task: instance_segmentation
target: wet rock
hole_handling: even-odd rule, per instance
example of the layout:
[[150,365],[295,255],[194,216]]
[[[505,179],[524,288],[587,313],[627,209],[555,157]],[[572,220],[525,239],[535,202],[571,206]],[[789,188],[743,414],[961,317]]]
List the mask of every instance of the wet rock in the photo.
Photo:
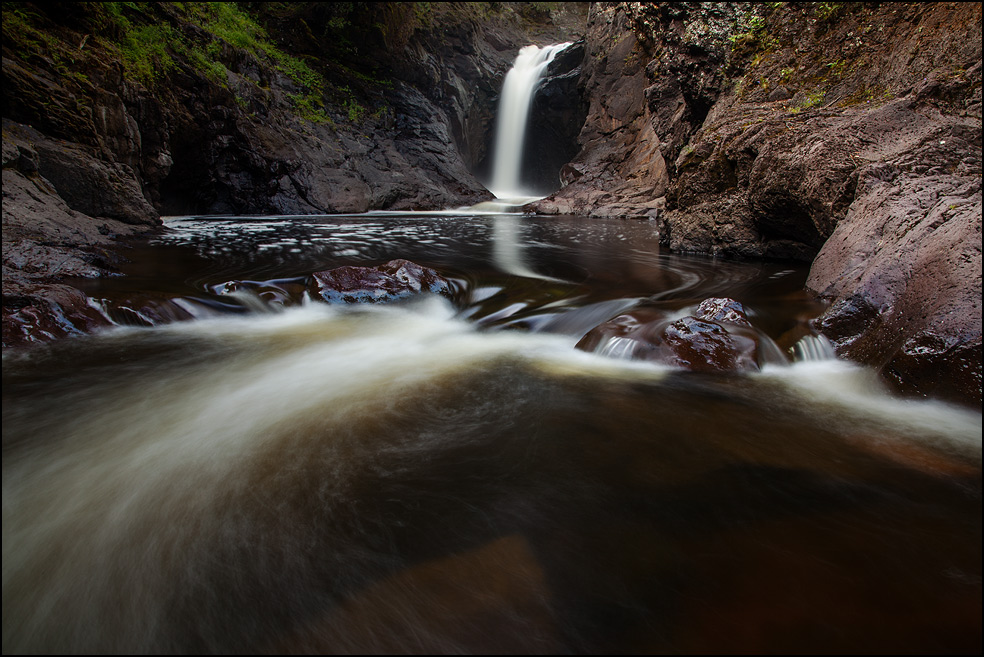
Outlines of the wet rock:
[[916,177],[905,173],[884,181],[870,173],[863,178],[858,199],[817,257],[806,286],[831,304],[817,322],[818,327],[833,343],[838,355],[878,368],[898,390],[910,394],[930,395],[980,408],[981,396],[981,226],[982,200],[980,179],[951,176]]
[[403,259],[396,259],[376,267],[346,266],[313,274],[311,284],[312,292],[329,303],[363,303],[387,302],[403,299],[423,293],[431,293],[451,297],[453,293],[453,284],[434,270]]
[[9,123],[5,123],[2,230],[3,278],[3,347],[16,346],[78,334],[109,323],[88,306],[85,294],[60,282],[63,277],[91,278],[112,274],[124,257],[113,241],[118,236],[129,236],[152,227],[128,224],[112,219],[91,217],[71,209],[49,182],[37,173],[37,152],[16,139]]
[[728,299],[708,299],[700,305],[695,314],[674,320],[669,320],[657,312],[642,309],[621,315],[598,326],[578,342],[577,348],[620,358],[653,361],[697,372],[742,372],[759,370],[759,350],[758,337],[747,320],[741,303]]
[[86,296],[75,288],[60,284],[37,285],[9,283],[5,281],[2,302],[2,325],[3,347],[22,346],[34,343],[41,343],[70,336],[80,335],[111,324],[99,312],[89,306]]
[[577,138],[587,114],[587,100],[583,99],[577,86],[585,53],[584,42],[577,42],[558,54],[548,68],[533,98],[523,162],[521,179],[537,194],[552,193],[561,187],[564,176],[562,169],[579,151]]
[[694,314],[698,319],[731,324],[748,328],[752,326],[747,317],[746,312],[742,304],[732,299],[726,298],[709,298],[700,303]]
[[733,333],[717,322],[710,322],[691,317],[685,317],[666,326],[663,330],[659,340],[655,345],[659,361],[694,371],[712,372],[723,371],[758,371],[756,342],[750,338]]

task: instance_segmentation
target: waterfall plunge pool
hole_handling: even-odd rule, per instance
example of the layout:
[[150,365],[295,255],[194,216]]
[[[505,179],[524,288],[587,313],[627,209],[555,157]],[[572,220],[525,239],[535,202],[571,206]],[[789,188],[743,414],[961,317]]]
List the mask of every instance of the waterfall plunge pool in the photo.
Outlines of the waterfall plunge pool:
[[[661,254],[652,224],[642,222],[448,213],[317,217],[177,218],[157,243],[135,246],[127,277],[85,283],[94,303],[121,327],[3,356],[3,652],[607,652],[981,652],[981,415],[943,404],[891,398],[867,371],[833,359],[774,364],[755,374],[702,374],[582,352],[573,346],[590,327],[632,307],[684,314],[707,296],[730,296],[744,303],[754,324],[783,348],[820,309],[802,293],[806,267],[728,262]],[[338,306],[260,294],[316,271],[352,264],[375,265],[395,257],[413,260],[457,281],[455,300],[427,297],[390,305]]]

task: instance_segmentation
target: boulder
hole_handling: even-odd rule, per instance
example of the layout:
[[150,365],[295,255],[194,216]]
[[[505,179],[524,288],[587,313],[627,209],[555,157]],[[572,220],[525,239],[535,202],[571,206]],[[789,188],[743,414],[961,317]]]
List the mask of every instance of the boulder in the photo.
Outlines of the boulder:
[[397,259],[376,267],[346,266],[312,274],[310,286],[312,293],[330,303],[364,303],[389,302],[424,293],[439,294],[451,298],[454,289],[452,283],[434,270],[403,259]]
[[623,314],[596,327],[577,343],[577,348],[620,358],[653,361],[697,372],[745,372],[759,370],[759,337],[749,322],[741,304],[731,299],[714,298],[706,300],[699,305],[694,314],[674,320],[657,311],[639,309]]

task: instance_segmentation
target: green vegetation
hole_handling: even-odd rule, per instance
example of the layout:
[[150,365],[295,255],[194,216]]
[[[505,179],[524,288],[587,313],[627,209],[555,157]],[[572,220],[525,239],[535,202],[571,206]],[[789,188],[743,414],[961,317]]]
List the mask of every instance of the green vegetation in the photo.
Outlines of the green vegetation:
[[816,18],[821,21],[827,21],[835,18],[846,11],[852,3],[846,2],[818,2],[814,4]]
[[751,56],[750,66],[754,68],[760,65],[778,49],[780,44],[777,38],[770,34],[766,18],[754,13],[755,9],[752,5],[736,23],[728,40],[731,44],[731,58],[728,67],[734,70],[745,57]]
[[876,86],[874,87],[864,87],[855,92],[837,104],[838,107],[850,107],[863,104],[877,106],[894,98],[894,95],[889,89]]
[[[158,87],[181,66],[189,66],[199,74],[226,88],[230,85],[229,71],[226,66],[235,51],[248,53],[259,62],[283,74],[296,86],[287,96],[298,116],[310,122],[332,124],[328,107],[334,107],[353,122],[361,121],[368,113],[349,86],[331,84],[304,59],[287,54],[277,46],[257,20],[236,2],[182,2],[174,3],[126,2],[76,3],[71,21],[47,15],[29,3],[3,2],[3,36],[5,45],[26,61],[53,62],[55,71],[72,84],[82,86],[90,84],[81,64],[94,52],[104,52],[119,60],[125,78],[151,88]],[[330,7],[339,14],[328,22],[328,30],[345,32],[347,14],[337,5],[350,5],[349,12],[355,12],[355,3],[336,3]],[[338,65],[343,74],[370,87],[391,86],[391,82],[374,78]],[[240,106],[249,106],[248,90],[239,89],[234,98]],[[290,13],[296,10],[294,3],[269,3],[285,5],[280,10]],[[418,7],[414,11],[426,13],[427,7]]]
[[11,2],[4,2],[2,6],[2,29],[4,44],[13,48],[18,58],[27,61],[37,58],[51,61],[55,72],[69,82],[84,87],[90,84],[88,76],[80,71],[77,63],[85,57],[83,51],[87,39],[83,38],[77,47],[71,47],[45,31],[35,26],[43,19],[23,3]]
[[797,114],[803,110],[819,106],[823,101],[826,94],[824,91],[819,90],[815,90],[807,94],[806,98],[798,105],[789,108],[789,112],[793,114]]
[[108,2],[103,5],[107,13],[119,28],[121,36],[115,44],[119,51],[125,74],[128,78],[138,81],[146,85],[151,85],[159,81],[177,66],[171,55],[171,44],[181,43],[179,35],[170,25],[157,23],[135,24],[124,14],[124,9],[128,9],[132,13],[142,14],[145,8],[136,3],[122,3]]

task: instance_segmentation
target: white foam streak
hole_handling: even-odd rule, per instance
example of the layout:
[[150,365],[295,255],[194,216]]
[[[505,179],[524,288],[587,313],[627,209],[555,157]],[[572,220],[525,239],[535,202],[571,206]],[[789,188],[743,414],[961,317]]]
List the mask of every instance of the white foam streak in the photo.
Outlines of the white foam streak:
[[982,415],[941,401],[897,398],[888,393],[875,371],[839,359],[796,362],[791,367],[767,367],[760,376],[780,382],[803,400],[803,407],[822,417],[823,423],[843,426],[846,431],[874,429],[883,436],[888,428],[902,438],[909,437],[980,459],[982,448]]

